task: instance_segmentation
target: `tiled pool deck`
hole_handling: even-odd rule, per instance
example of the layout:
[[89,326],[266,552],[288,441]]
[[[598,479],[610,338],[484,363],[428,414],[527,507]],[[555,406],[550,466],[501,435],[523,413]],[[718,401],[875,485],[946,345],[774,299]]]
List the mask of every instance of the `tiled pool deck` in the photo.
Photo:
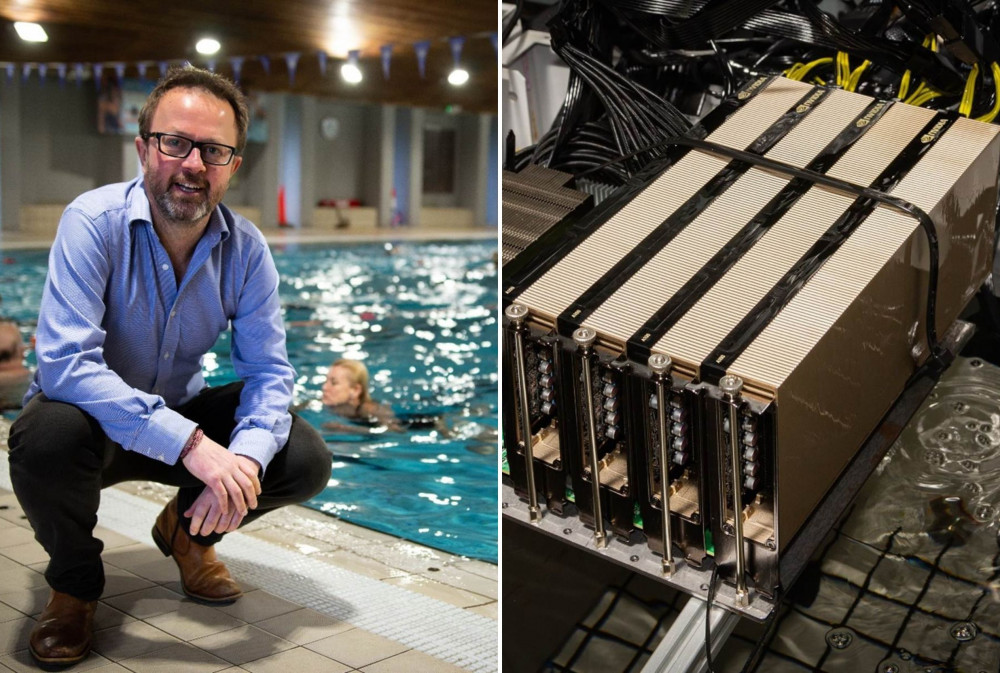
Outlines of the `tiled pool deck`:
[[[232,606],[210,607],[191,602],[182,595],[174,562],[162,555],[140,531],[149,528],[168,491],[158,485],[136,482],[130,488],[147,493],[139,497],[119,488],[105,489],[97,534],[104,542],[107,585],[98,608],[94,650],[89,658],[68,671],[188,672],[241,671],[260,673],[284,671],[336,673],[361,670],[367,673],[496,671],[497,567],[437,552],[296,507],[264,517],[246,530],[227,536],[217,549],[247,593]],[[0,672],[38,670],[27,649],[28,635],[44,605],[49,591],[42,574],[47,561],[11,491],[5,453],[0,453]]]

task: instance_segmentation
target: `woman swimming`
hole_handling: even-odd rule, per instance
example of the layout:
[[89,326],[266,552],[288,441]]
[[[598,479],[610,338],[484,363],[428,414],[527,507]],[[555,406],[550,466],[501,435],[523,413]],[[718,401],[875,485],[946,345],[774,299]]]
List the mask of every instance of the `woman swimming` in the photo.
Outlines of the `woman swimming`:
[[[359,360],[339,359],[331,366],[322,388],[322,404],[332,412],[348,420],[370,428],[383,428],[396,433],[402,429],[400,423],[390,408],[371,399],[368,388],[369,377],[367,369]],[[329,430],[341,430],[351,432],[361,431],[363,427],[336,422],[325,422],[322,427]]]

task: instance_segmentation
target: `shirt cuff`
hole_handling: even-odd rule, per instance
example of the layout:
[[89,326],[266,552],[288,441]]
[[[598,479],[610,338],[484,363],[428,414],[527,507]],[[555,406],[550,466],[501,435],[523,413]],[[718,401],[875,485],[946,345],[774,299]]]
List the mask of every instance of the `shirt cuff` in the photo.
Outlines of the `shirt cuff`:
[[153,412],[128,449],[129,450],[170,465],[175,465],[184,445],[197,425],[194,421],[186,418],[174,410],[164,407]]
[[233,453],[254,459],[261,467],[261,475],[262,477],[269,463],[277,452],[276,441],[271,432],[262,428],[247,428],[242,430],[232,438],[229,448]]

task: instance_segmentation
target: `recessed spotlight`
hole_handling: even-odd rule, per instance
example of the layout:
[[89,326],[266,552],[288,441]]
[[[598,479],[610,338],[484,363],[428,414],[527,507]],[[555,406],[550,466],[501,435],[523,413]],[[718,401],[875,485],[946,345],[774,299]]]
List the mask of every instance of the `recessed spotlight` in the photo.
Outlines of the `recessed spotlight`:
[[358,66],[352,63],[346,63],[341,66],[341,75],[346,82],[353,84],[359,83],[363,80],[363,76]]
[[40,24],[28,22],[15,22],[14,27],[17,33],[22,40],[29,42],[46,42],[48,39],[46,32]]
[[347,83],[354,84],[360,83],[363,79],[363,75],[358,65],[359,55],[359,50],[350,50],[348,53],[348,61],[341,66],[341,76]]
[[456,68],[448,75],[448,82],[454,86],[460,86],[465,84],[470,78],[469,72],[461,68]]
[[221,46],[220,42],[218,40],[211,38],[203,38],[197,42],[196,47],[197,52],[204,55],[211,55],[216,53],[220,50]]

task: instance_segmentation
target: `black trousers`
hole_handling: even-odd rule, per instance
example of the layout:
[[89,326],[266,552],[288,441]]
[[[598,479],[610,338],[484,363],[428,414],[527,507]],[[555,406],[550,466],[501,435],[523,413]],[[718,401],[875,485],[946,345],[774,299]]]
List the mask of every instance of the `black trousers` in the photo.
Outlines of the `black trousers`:
[[[51,400],[39,393],[29,402],[11,428],[9,462],[14,491],[39,541],[51,558],[44,576],[52,588],[85,600],[97,600],[103,591],[102,541],[93,536],[102,488],[127,480],[146,480],[178,486],[178,507],[184,529],[189,529],[191,520],[182,516],[205,486],[179,462],[172,466],[126,450],[106,437],[96,420],[74,405]],[[244,525],[277,508],[309,500],[327,486],[331,472],[331,457],[323,438],[306,422],[293,413],[289,440],[266,468],[256,509],[250,511],[243,521]],[[235,424],[234,417],[243,383],[235,383],[205,390],[176,411],[199,424],[207,436],[226,447]],[[210,545],[222,538],[221,534],[194,537],[198,543]]]

